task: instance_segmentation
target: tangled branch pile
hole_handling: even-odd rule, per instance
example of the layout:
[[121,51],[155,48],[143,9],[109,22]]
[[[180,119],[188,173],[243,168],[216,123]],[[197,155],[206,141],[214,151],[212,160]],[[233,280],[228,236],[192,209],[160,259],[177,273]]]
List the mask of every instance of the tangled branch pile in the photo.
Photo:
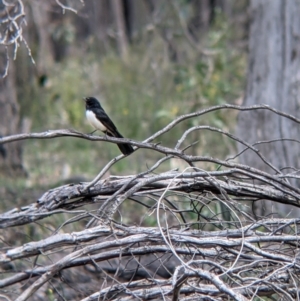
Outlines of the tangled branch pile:
[[[253,211],[253,204],[263,200],[300,207],[300,189],[291,183],[291,177],[297,180],[297,174],[284,174],[275,168],[272,174],[228,160],[190,155],[179,149],[189,133],[202,127],[194,127],[185,132],[174,149],[151,143],[155,135],[144,142],[129,141],[139,148],[148,148],[166,155],[141,174],[124,177],[113,177],[103,180],[98,180],[121,156],[109,163],[93,182],[67,185],[50,190],[43,194],[38,201],[24,208],[10,210],[0,216],[0,228],[17,227],[32,223],[43,223],[47,217],[56,218],[63,216],[64,220],[57,229],[51,228],[51,223],[44,223],[45,232],[51,229],[51,235],[13,247],[1,247],[0,260],[3,271],[0,282],[1,290],[11,288],[10,293],[18,295],[17,300],[25,300],[30,297],[53,294],[59,299],[86,300],[251,300],[262,297],[266,300],[298,300],[300,262],[298,258],[298,233],[300,219],[281,218],[279,214],[267,217],[257,216]],[[92,140],[107,140],[114,143],[128,141],[109,137],[93,137],[65,130],[24,136],[2,138],[1,142],[30,138],[51,138],[55,136],[74,136]],[[161,165],[174,159],[184,161],[188,166],[181,171],[175,170],[154,174]],[[135,224],[124,213],[132,208],[140,212],[141,219]],[[214,163],[215,171],[205,170],[199,167],[202,162]],[[179,118],[160,132],[167,131],[188,116]],[[296,118],[271,110],[298,123]],[[223,134],[237,141],[241,140],[218,129]],[[264,161],[269,167],[273,167],[257,152],[258,158]],[[256,151],[253,146],[243,142],[246,148]],[[207,112],[192,113],[197,116]],[[253,108],[237,108],[245,111]],[[3,233],[3,240],[9,239]],[[270,109],[264,106],[259,109]]]

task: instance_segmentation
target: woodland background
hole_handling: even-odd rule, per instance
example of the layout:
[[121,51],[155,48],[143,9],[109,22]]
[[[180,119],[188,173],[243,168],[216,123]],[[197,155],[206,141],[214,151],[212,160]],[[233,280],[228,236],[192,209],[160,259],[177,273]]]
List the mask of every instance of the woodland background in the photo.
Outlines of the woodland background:
[[[26,24],[23,28],[23,33],[36,64],[32,64],[27,48],[20,42],[15,62],[11,58],[10,71],[5,81],[11,83],[7,90],[1,89],[2,117],[11,114],[18,115],[14,127],[10,128],[1,122],[0,132],[2,136],[14,133],[43,131],[48,129],[71,128],[87,133],[92,130],[85,120],[82,96],[95,96],[100,99],[104,107],[125,137],[140,140],[145,139],[168,123],[175,117],[211,105],[226,103],[241,103],[245,85],[247,42],[247,1],[107,1],[71,1],[68,6],[77,10],[77,14],[67,9],[63,15],[62,8],[54,1],[25,1]],[[91,179],[108,159],[119,153],[117,148],[105,143],[97,145],[74,139],[26,142],[16,155],[23,158],[12,158],[11,175],[26,172],[27,176],[19,185],[46,185],[75,176]],[[141,162],[151,161],[152,153],[142,152],[115,166],[113,172],[126,174],[130,170],[139,171]],[[207,137],[201,139],[194,151],[226,156],[234,145],[225,145],[221,148],[213,147],[216,141]],[[222,115],[213,116],[204,122],[225,127],[235,127],[234,116]],[[14,99],[15,110],[3,108],[8,101],[7,95]],[[166,144],[176,141],[176,133],[164,137]],[[9,166],[5,165],[5,179],[8,173]]]

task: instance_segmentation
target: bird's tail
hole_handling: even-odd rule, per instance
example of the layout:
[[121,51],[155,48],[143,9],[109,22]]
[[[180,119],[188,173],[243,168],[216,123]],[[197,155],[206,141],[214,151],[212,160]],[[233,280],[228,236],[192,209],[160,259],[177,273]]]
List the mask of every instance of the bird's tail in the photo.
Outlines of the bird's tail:
[[124,144],[118,144],[118,146],[121,152],[125,155],[130,155],[134,150],[132,146],[130,144],[126,143]]
[[[125,155],[129,155],[134,152],[134,150],[132,146],[130,144],[126,143],[124,144],[117,144],[121,152]],[[114,135],[110,135],[108,132],[108,135],[118,138],[125,138],[117,131],[115,131]]]

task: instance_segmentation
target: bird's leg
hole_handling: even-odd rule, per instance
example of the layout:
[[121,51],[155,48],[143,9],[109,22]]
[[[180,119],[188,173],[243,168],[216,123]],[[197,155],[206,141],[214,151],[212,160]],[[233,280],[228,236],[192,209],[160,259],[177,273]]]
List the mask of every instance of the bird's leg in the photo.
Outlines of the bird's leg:
[[89,134],[89,135],[93,135],[97,130],[98,129],[95,130],[90,133]]

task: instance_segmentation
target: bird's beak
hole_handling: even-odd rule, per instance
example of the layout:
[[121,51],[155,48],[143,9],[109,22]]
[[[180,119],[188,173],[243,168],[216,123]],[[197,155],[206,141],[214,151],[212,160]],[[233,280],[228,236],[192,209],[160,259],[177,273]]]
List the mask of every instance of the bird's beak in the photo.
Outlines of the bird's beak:
[[86,101],[86,98],[84,97],[83,96],[83,101],[87,102]]

